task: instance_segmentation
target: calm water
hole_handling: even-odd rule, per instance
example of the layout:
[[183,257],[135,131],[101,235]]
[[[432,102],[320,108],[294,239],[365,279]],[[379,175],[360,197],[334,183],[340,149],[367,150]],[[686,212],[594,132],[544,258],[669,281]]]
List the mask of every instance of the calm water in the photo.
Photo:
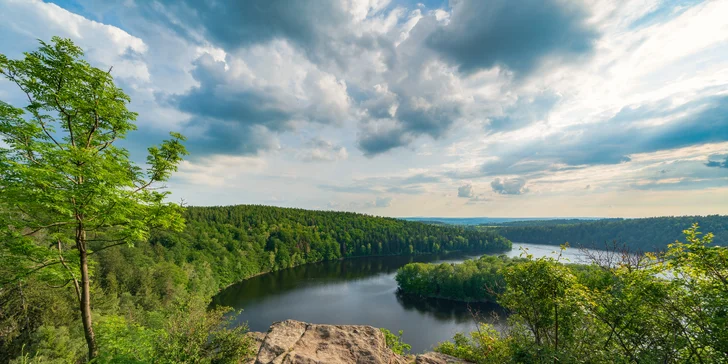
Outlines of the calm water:
[[[404,329],[403,340],[411,345],[414,352],[424,352],[439,342],[450,339],[456,332],[470,332],[476,328],[470,311],[475,310],[486,316],[496,313],[502,319],[493,321],[497,326],[503,324],[504,311],[495,304],[467,304],[444,300],[420,299],[397,294],[397,285],[394,278],[397,269],[410,262],[455,263],[478,257],[480,255],[449,254],[406,257],[380,257],[358,258],[300,266],[251,278],[228,288],[215,297],[214,303],[245,310],[235,319],[238,323],[247,322],[251,330],[265,332],[273,322],[288,319],[293,319],[314,323],[339,324],[361,324],[387,328],[393,332]],[[514,243],[511,251],[504,254],[518,257],[522,248],[528,249],[528,253],[536,257],[555,254],[559,247]],[[577,249],[568,249],[563,256],[575,263],[584,259]]]

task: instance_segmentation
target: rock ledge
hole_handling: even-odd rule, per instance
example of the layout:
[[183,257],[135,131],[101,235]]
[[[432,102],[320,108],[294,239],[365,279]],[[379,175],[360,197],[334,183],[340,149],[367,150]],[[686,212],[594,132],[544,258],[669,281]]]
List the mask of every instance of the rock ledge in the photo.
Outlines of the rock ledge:
[[399,355],[387,348],[384,335],[380,330],[371,326],[355,325],[335,325],[313,324],[292,320],[287,320],[272,324],[267,333],[250,333],[259,347],[256,357],[249,362],[257,364],[359,363],[364,364],[401,364],[410,363],[435,364],[468,363],[459,359],[439,353],[428,353],[415,356],[411,355],[407,356]]

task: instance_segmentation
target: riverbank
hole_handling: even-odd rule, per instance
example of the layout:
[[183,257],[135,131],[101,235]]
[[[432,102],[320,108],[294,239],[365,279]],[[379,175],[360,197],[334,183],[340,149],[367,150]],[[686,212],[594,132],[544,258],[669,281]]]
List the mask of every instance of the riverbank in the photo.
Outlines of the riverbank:
[[303,266],[319,264],[329,262],[363,259],[389,257],[408,257],[431,256],[437,256],[453,254],[469,254],[471,253],[476,255],[497,254],[505,254],[511,252],[512,248],[508,250],[459,250],[445,251],[437,253],[423,253],[401,254],[371,255],[343,257],[331,260],[323,260],[312,262],[307,262],[295,265],[285,268],[259,272],[251,275],[218,289],[218,293],[244,281],[263,275]]

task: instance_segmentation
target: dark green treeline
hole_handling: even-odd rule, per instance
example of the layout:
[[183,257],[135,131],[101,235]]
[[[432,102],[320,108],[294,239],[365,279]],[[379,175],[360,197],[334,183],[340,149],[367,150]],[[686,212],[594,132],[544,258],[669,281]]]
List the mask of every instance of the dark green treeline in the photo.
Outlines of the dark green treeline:
[[150,244],[160,246],[168,260],[175,262],[206,261],[212,269],[221,287],[256,274],[324,260],[332,260],[355,256],[382,255],[402,255],[459,251],[510,251],[511,243],[496,233],[452,226],[435,226],[395,219],[345,212],[317,211],[254,205],[240,205],[221,207],[189,207],[185,209],[186,228],[182,233],[159,232],[150,239]]
[[714,243],[721,245],[728,245],[728,216],[714,215],[706,216],[678,216],[630,219],[608,219],[593,221],[574,220],[538,221],[526,221],[503,223],[496,226],[479,226],[483,230],[493,228],[500,234],[512,241],[536,244],[561,245],[567,242],[572,246],[583,246],[593,248],[602,248],[615,242],[628,248],[632,251],[665,251],[668,245],[682,238],[685,227],[697,223],[706,231],[714,233]]

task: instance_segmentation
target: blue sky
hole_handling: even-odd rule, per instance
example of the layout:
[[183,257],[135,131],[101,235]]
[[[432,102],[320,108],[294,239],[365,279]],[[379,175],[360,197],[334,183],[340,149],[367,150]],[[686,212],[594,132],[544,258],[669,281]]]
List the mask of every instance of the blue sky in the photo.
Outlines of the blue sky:
[[[101,68],[112,66],[115,80],[132,98],[131,108],[139,113],[139,129],[123,143],[140,161],[146,148],[173,130],[188,135],[191,154],[169,184],[175,198],[197,205],[258,204],[353,211],[392,216],[622,216],[626,217],[728,213],[728,11],[728,1],[584,0],[509,1],[505,0],[401,1],[394,0],[248,1],[68,1],[0,0],[0,52],[15,58],[55,35],[71,38],[85,49],[88,61]],[[5,80],[0,81],[0,99],[24,107],[19,93]]]

